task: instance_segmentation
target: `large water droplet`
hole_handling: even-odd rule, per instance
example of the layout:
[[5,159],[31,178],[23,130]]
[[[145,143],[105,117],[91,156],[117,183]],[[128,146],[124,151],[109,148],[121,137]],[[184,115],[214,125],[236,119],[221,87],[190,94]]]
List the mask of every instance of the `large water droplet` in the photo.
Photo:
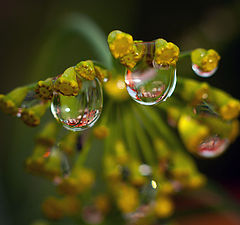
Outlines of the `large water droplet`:
[[82,82],[82,86],[77,96],[64,96],[58,93],[54,93],[53,102],[52,100],[51,109],[52,113],[55,118],[62,123],[65,128],[72,131],[80,131],[84,130],[93,126],[98,119],[101,113],[103,104],[102,88],[100,83],[96,77],[93,81],[85,80]]
[[154,46],[154,42],[147,43],[143,42],[144,43],[137,43],[137,45],[145,45],[145,49],[146,49],[142,58],[136,65],[133,69],[127,71],[125,77],[125,81],[128,93],[135,101],[141,104],[146,105],[153,105],[166,100],[167,98],[171,96],[175,88],[176,84],[176,68],[173,66],[166,66],[155,64],[153,52]]
[[192,68],[196,75],[200,76],[201,77],[206,77],[204,78],[210,77],[216,72],[217,68],[217,67],[211,71],[207,72],[202,71],[200,67],[197,65],[196,64],[192,64]]

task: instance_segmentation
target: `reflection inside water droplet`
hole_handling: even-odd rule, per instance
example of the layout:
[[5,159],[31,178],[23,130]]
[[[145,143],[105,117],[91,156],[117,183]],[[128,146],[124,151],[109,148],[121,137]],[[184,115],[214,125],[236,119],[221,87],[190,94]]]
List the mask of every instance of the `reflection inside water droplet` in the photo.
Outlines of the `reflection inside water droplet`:
[[192,68],[196,75],[201,76],[199,77],[203,77],[207,78],[205,77],[210,77],[216,72],[217,68],[217,67],[211,71],[207,72],[202,71],[198,65],[194,64],[192,64]]

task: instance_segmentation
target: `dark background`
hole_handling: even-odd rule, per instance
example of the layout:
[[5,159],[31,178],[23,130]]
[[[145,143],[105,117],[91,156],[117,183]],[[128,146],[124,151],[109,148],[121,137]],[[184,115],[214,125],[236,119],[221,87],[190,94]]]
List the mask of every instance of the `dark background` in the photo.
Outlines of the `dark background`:
[[[240,95],[239,89],[240,63],[240,1],[214,1],[206,0],[186,2],[182,1],[140,1],[134,0],[108,1],[77,1],[37,0],[33,1],[27,0],[19,1],[15,0],[1,1],[0,14],[0,66],[1,72],[0,93],[6,93],[15,87],[29,83],[51,75],[57,74],[80,60],[92,57],[92,53],[86,45],[85,41],[73,36],[66,44],[57,47],[60,53],[54,56],[50,52],[45,54],[43,64],[38,56],[49,35],[54,28],[65,15],[74,12],[86,14],[96,22],[106,34],[115,29],[121,30],[132,34],[135,39],[146,40],[151,40],[161,37],[178,45],[182,51],[199,47],[216,49],[222,57],[219,68],[216,74],[207,80],[210,84],[223,89],[239,99]],[[32,152],[34,135],[39,128],[28,128],[19,121],[9,117],[0,112],[0,144],[0,225],[11,224],[28,224],[31,220],[40,216],[40,203],[47,192],[53,191],[52,185],[38,177],[34,177],[26,173],[23,168],[23,161]],[[220,183],[235,186],[240,183],[240,172],[239,153],[240,140],[238,139],[222,156],[213,160],[196,159],[201,171]],[[177,73],[196,77],[191,70],[190,64],[186,62]]]

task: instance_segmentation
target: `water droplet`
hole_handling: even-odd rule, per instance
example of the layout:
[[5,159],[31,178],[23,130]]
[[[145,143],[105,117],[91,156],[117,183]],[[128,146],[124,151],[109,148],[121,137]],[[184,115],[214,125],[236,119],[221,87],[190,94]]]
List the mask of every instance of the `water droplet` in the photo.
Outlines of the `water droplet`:
[[196,75],[200,76],[201,77],[206,77],[204,78],[210,77],[216,72],[217,68],[217,67],[211,71],[207,72],[202,71],[198,65],[194,64],[192,64],[192,68]]
[[166,66],[157,64],[154,60],[154,42],[147,43],[143,42],[144,43],[137,43],[139,46],[140,44],[145,45],[146,50],[142,58],[136,65],[133,69],[127,71],[125,77],[125,81],[128,93],[135,101],[141,104],[146,105],[153,105],[166,100],[167,98],[171,96],[175,88],[176,84],[176,67],[172,66]]
[[73,131],[80,131],[84,130],[93,126],[98,119],[101,113],[102,109],[103,102],[102,89],[101,84],[96,77],[93,81],[85,80],[82,83],[82,87],[77,96],[64,96],[58,93],[54,93],[53,100],[51,106],[51,110],[53,115],[57,120],[61,122],[66,129]]
[[211,158],[216,157],[220,155],[226,150],[230,143],[229,138],[229,132],[230,134],[233,127],[233,123],[230,121],[226,121],[222,120],[218,113],[216,111],[213,105],[210,104],[206,102],[202,102],[202,103],[196,106],[193,111],[198,117],[199,122],[203,125],[207,126],[209,130],[209,132],[208,136],[204,137],[202,141],[200,143],[197,148],[197,155],[202,156],[200,157]]
[[206,138],[198,147],[198,155],[202,156],[203,157],[209,158],[216,157],[223,153],[225,151],[229,144],[229,140],[226,138],[221,138],[217,136],[213,136]]

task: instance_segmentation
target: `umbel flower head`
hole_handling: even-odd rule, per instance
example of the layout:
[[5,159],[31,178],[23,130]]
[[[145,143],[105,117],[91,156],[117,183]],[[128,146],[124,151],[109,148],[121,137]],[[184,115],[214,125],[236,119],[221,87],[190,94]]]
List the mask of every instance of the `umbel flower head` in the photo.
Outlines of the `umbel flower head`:
[[[205,158],[215,157],[223,153],[239,134],[239,126],[238,119],[240,108],[239,101],[223,91],[213,87],[205,82],[200,82],[182,77],[176,79],[179,60],[187,53],[180,53],[178,46],[161,38],[148,42],[134,40],[131,35],[115,29],[108,36],[107,41],[111,54],[110,65],[105,66],[93,60],[84,60],[68,68],[60,75],[40,81],[33,85],[15,89],[7,95],[0,95],[0,109],[8,114],[17,115],[26,124],[30,126],[38,126],[50,104],[52,113],[57,122],[64,127],[65,131],[53,121],[48,121],[36,137],[35,141],[36,145],[32,153],[25,162],[25,169],[32,174],[41,176],[51,181],[56,187],[56,194],[47,198],[42,205],[42,210],[48,221],[64,220],[67,216],[82,223],[99,224],[109,223],[109,218],[120,218],[123,224],[149,224],[164,223],[174,216],[177,209],[174,203],[175,195],[181,191],[199,188],[207,182],[205,176],[198,171],[193,159],[186,151]],[[188,53],[192,60],[193,68],[205,76],[208,72],[216,71],[220,57],[215,50],[196,49]]]

